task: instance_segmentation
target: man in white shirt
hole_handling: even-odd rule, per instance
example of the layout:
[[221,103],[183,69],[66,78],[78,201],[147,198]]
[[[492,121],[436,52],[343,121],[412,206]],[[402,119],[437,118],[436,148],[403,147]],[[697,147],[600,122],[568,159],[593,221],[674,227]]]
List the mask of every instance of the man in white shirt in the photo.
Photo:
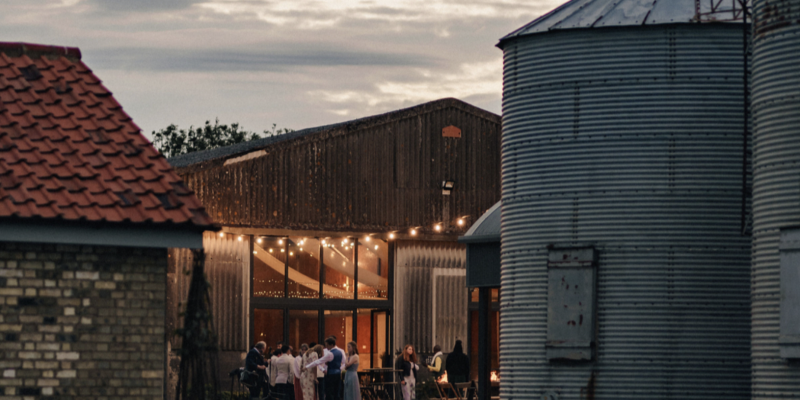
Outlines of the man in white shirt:
[[301,380],[301,372],[303,356],[308,350],[307,344],[303,344],[300,346],[300,350],[295,358],[293,365],[294,379],[294,396],[295,400],[304,400],[302,395]]
[[276,358],[275,376],[276,390],[280,393],[285,394],[287,400],[293,397],[294,371],[293,373],[295,359],[289,353],[289,345],[285,345],[280,349],[281,355]]

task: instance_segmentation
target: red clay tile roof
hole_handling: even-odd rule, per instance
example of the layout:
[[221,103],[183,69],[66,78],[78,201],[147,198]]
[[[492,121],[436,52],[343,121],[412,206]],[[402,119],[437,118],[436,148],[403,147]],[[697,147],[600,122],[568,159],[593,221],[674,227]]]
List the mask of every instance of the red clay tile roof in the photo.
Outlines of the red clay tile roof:
[[153,147],[101,82],[80,59],[80,50],[73,48],[0,42],[0,218],[39,218],[71,221],[164,224],[179,224],[192,229],[210,227],[212,222],[193,192],[186,187],[163,157]]

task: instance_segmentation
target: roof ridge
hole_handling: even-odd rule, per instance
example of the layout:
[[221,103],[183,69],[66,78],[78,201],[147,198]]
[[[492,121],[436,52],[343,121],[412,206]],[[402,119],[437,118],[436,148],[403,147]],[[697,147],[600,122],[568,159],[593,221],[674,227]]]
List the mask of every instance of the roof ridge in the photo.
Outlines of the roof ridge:
[[317,134],[349,126],[374,122],[384,123],[390,120],[405,118],[405,114],[413,112],[419,109],[424,109],[437,106],[442,108],[450,106],[458,107],[463,110],[484,118],[496,117],[500,123],[500,116],[459,99],[451,97],[447,97],[400,109],[341,122],[302,129],[283,134],[235,144],[228,146],[179,155],[166,159],[173,168],[186,168],[203,163],[239,156],[255,151],[267,148],[278,143],[301,138],[308,135]]
[[22,42],[0,42],[0,53],[4,53],[10,57],[19,57],[26,55],[32,58],[38,58],[43,56],[48,58],[55,59],[62,57],[62,56],[73,61],[77,61],[81,60],[81,53],[78,47],[71,47],[48,45],[34,44]]

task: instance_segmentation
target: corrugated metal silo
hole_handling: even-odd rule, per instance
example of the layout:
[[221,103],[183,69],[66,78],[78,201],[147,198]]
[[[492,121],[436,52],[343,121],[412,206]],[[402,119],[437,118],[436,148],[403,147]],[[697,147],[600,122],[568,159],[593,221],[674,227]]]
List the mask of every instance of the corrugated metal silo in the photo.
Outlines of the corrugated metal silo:
[[752,110],[754,119],[753,234],[752,331],[753,377],[753,399],[800,398],[800,366],[797,362],[797,354],[787,354],[786,350],[798,346],[796,335],[794,341],[786,328],[800,319],[800,315],[785,314],[793,287],[797,287],[800,282],[789,280],[784,274],[786,268],[796,268],[796,265],[783,265],[781,235],[786,229],[800,225],[800,74],[798,68],[800,58],[800,0],[773,1],[757,0],[753,2],[754,27],[753,46]]
[[502,399],[744,399],[750,397],[750,237],[743,233],[748,207],[748,184],[745,85],[745,23],[700,23],[694,1],[574,0],[500,40],[504,52],[501,349]]

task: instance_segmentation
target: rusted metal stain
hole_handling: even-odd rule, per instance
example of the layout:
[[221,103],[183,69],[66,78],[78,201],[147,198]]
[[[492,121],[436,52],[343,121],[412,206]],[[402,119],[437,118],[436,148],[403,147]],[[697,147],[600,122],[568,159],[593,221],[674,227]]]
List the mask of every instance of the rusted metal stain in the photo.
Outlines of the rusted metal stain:
[[754,14],[754,36],[761,38],[767,33],[796,24],[800,21],[800,5],[796,1],[786,0],[771,0],[769,1],[763,1],[756,5],[756,11]]
[[442,132],[442,136],[444,137],[457,138],[461,138],[461,131],[462,130],[455,126],[450,126],[443,128]]
[[[500,117],[454,99],[445,99],[408,109],[355,121],[267,146],[259,156],[249,159],[240,154],[230,155],[243,160],[224,166],[226,158],[207,161],[178,169],[178,173],[195,192],[216,223],[229,226],[306,230],[349,231],[393,231],[418,227],[419,233],[434,233],[434,224],[441,222],[450,233],[465,231],[469,224],[459,227],[454,221],[461,216],[478,217],[500,199]],[[439,134],[447,126],[458,126],[465,134],[461,140],[446,138]],[[459,183],[450,196],[441,196],[442,180],[453,180]]]

